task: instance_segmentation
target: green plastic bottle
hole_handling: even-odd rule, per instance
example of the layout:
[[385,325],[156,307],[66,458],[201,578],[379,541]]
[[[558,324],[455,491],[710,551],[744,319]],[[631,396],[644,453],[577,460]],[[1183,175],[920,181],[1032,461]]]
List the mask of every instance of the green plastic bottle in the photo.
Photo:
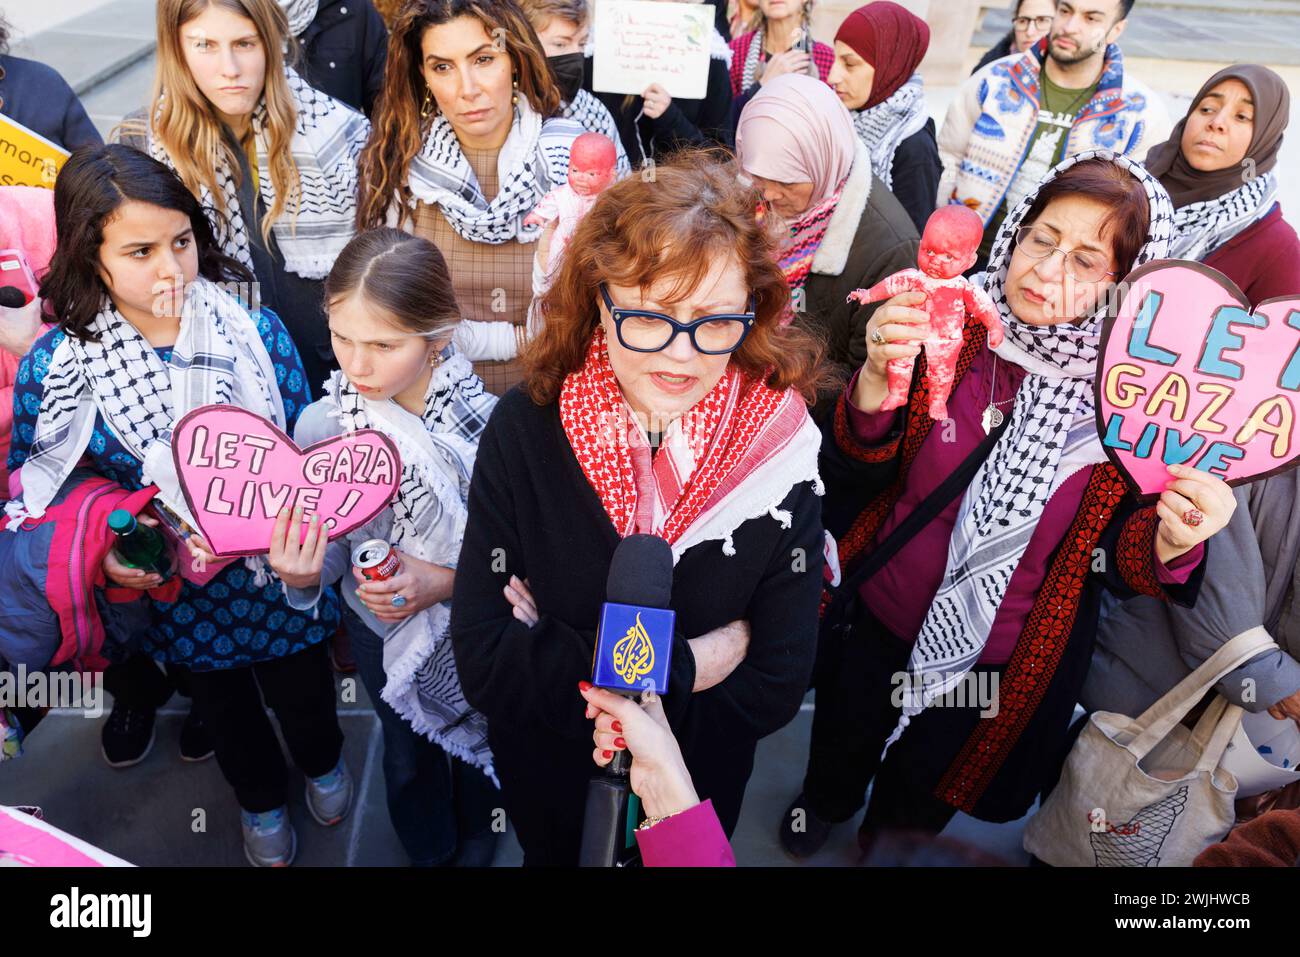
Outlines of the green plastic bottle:
[[170,563],[164,538],[156,528],[139,523],[134,515],[121,508],[110,513],[107,525],[116,537],[114,549],[120,561],[127,566],[158,574],[166,578],[170,573]]

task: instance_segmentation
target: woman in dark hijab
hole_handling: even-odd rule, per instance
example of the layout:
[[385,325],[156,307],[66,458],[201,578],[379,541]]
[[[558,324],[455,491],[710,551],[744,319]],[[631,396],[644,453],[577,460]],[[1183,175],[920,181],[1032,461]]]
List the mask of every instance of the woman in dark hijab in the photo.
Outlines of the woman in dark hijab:
[[1168,140],[1150,150],[1145,164],[1169,191],[1176,208],[1175,234],[1171,246],[1171,257],[1200,261],[1228,275],[1254,305],[1271,298],[1300,294],[1300,239],[1283,217],[1276,197],[1278,189],[1277,160],[1289,116],[1289,92],[1282,78],[1265,66],[1236,65],[1217,72],[1200,88],[1186,117],[1175,126]]
[[927,23],[898,4],[881,0],[855,10],[843,22],[835,37],[835,63],[826,79],[853,117],[855,129],[870,153],[873,172],[895,195],[921,233],[935,208],[942,167],[937,147],[934,122],[927,114],[923,82],[918,68],[928,49],[930,33]]

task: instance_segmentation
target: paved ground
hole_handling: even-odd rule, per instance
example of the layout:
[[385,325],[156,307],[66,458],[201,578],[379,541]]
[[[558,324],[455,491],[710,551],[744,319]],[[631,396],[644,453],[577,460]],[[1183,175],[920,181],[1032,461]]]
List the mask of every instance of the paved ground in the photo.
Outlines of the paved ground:
[[[136,863],[242,865],[235,802],[214,763],[185,764],[176,756],[182,704],[175,702],[160,715],[155,750],[136,768],[116,771],[107,767],[99,753],[100,722],[69,713],[52,715],[30,740],[23,760],[0,765],[0,804],[42,804],[51,822]],[[1153,0],[1143,0],[1124,41],[1130,66],[1170,99],[1170,111],[1180,116],[1188,97],[1210,73],[1229,62],[1251,60],[1277,66],[1294,89],[1300,92],[1300,3],[1289,0],[1255,0],[1250,14],[1228,0],[1184,0],[1177,10]],[[152,78],[150,0],[115,0],[97,12],[68,20],[16,51],[41,55],[73,80],[96,124],[106,135],[124,114],[144,104]],[[305,813],[299,777],[292,788],[292,814],[300,832],[300,865],[398,865],[405,862],[384,808],[379,728],[361,688],[356,703],[340,705],[348,762],[361,784],[360,803],[348,822],[331,832],[316,826]],[[734,842],[739,862],[751,865],[790,865],[775,843],[775,824],[802,779],[813,704],[811,698],[791,725],[762,742]],[[990,825],[959,815],[946,832],[1020,865],[1027,859],[1020,847],[1021,823]],[[857,861],[853,827],[845,824],[811,865],[851,865]],[[969,67],[1007,29],[1006,15],[994,12],[969,51]],[[497,865],[515,865],[521,860],[518,846],[508,832],[497,853]],[[1283,149],[1281,169],[1294,171],[1300,163],[1300,136],[1292,136]],[[955,89],[930,89],[930,110],[940,122]],[[1286,177],[1282,199],[1288,209],[1300,210],[1300,178]],[[1292,119],[1300,130],[1300,98],[1296,99]],[[106,71],[114,74],[104,83],[97,78]],[[47,22],[63,19],[50,12]]]
[[[0,764],[0,805],[35,804],[44,808],[47,821],[139,865],[244,866],[238,823],[238,805],[213,760],[191,765],[179,759],[178,737],[186,703],[177,697],[159,714],[154,749],[139,766],[114,770],[103,761],[99,741],[103,718],[89,719],[76,712],[53,713],[30,737],[22,759]],[[340,704],[345,760],[359,782],[359,801],[349,820],[333,830],[315,825],[304,806],[302,775],[291,771],[290,804],[299,839],[298,866],[404,866],[408,861],[388,821],[381,768],[382,744],[378,722],[358,681],[355,703]],[[799,787],[805,762],[812,715],[811,700],[789,726],[761,743],[733,846],[742,865],[797,866],[776,844],[776,823]],[[1020,846],[1020,824],[990,825],[959,814],[945,832],[1016,864],[1028,861]],[[837,829],[825,850],[802,866],[851,866],[857,863],[856,827],[846,824]],[[496,866],[518,866],[523,856],[509,829],[498,848]]]

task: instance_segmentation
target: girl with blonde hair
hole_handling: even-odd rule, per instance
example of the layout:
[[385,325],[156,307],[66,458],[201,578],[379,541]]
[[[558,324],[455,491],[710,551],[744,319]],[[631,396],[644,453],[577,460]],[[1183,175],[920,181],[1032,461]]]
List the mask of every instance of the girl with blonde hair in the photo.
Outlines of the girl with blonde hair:
[[205,208],[223,251],[255,273],[257,300],[276,309],[302,353],[310,393],[316,397],[334,365],[323,311],[321,282],[354,232],[357,157],[370,128],[364,117],[307,84],[291,66],[297,49],[284,12],[274,0],[158,0],[158,67],[148,109],[124,123],[124,141],[145,151],[174,170]]

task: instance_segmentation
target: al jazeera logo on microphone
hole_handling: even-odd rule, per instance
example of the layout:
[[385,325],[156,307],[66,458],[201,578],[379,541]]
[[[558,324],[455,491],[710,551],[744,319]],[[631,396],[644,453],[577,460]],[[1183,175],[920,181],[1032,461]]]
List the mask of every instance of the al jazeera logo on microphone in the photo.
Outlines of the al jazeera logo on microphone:
[[667,690],[675,616],[671,610],[648,607],[606,603],[599,632],[603,639],[597,643],[593,665],[593,683],[608,690],[627,692],[653,690],[661,694]]

